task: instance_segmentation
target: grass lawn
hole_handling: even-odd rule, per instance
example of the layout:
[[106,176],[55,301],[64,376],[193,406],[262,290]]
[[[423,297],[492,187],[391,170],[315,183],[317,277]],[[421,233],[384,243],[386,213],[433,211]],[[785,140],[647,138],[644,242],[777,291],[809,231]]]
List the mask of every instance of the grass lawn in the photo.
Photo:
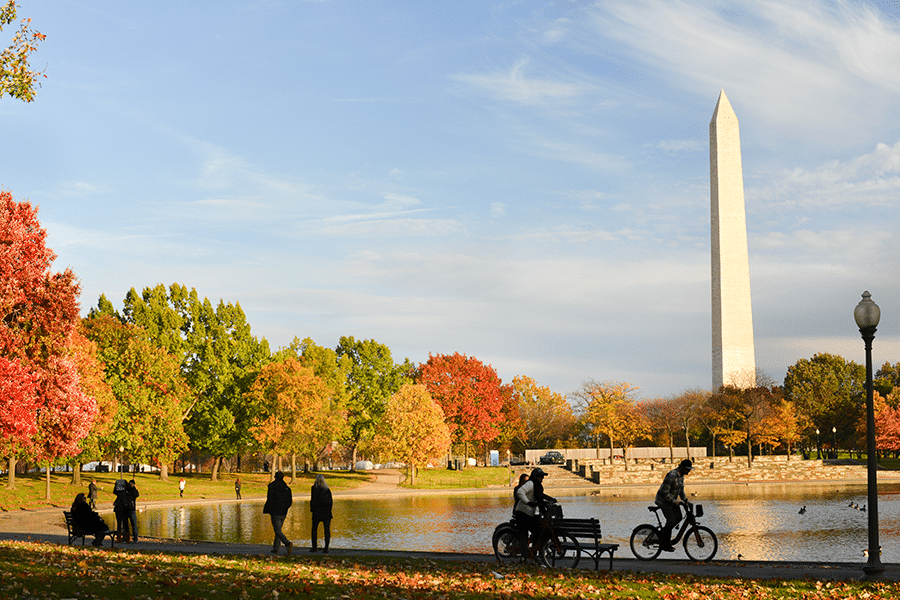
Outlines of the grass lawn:
[[[184,476],[186,483],[184,499],[206,499],[235,498],[234,481],[239,475],[242,483],[242,494],[243,498],[265,497],[269,476],[262,473],[220,474],[218,482],[211,482],[209,473],[195,474],[169,474],[169,481],[160,481],[158,473],[145,473],[127,474],[87,472],[82,474],[81,486],[72,486],[72,473],[51,473],[51,502],[46,501],[46,476],[43,472],[16,476],[16,490],[6,490],[6,477],[0,479],[0,510],[28,509],[69,506],[77,493],[82,492],[87,493],[88,485],[93,477],[100,488],[97,502],[111,504],[114,499],[112,492],[115,480],[120,478],[135,479],[140,495],[140,502],[147,502],[178,499],[179,495],[179,479]],[[371,474],[343,471],[323,472],[330,487],[336,490],[354,488],[370,479]],[[295,494],[308,493],[317,473],[298,474],[297,480],[291,482],[289,471],[285,478]]]
[[900,587],[897,583],[825,582],[793,580],[764,581],[704,578],[618,571],[557,571],[524,567],[503,567],[493,564],[446,562],[437,560],[372,557],[339,558],[320,555],[276,556],[179,555],[25,542],[4,541],[0,543],[0,590],[8,598],[83,598],[114,599],[187,598],[220,599],[336,598],[507,599],[529,597],[569,599],[593,598],[614,599],[707,599],[728,600],[805,598],[809,600],[863,598],[870,600],[899,597]]
[[509,470],[505,467],[469,467],[461,470],[451,470],[443,468],[421,469],[417,472],[415,485],[409,485],[408,477],[401,485],[405,487],[415,489],[445,489],[468,488],[481,488],[491,486],[507,486],[509,482]]

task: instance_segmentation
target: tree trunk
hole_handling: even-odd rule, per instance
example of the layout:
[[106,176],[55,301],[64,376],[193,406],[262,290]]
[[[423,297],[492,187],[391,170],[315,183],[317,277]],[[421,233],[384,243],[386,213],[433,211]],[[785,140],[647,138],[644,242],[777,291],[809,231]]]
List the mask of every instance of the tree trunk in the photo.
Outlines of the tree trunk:
[[17,461],[16,457],[13,456],[8,459],[8,480],[6,488],[11,490],[15,489],[15,470]]
[[221,465],[221,457],[217,456],[214,456],[213,461],[211,477],[211,482],[218,482],[219,469]]
[[691,458],[691,450],[689,436],[689,431],[687,427],[685,427],[685,432],[687,459],[690,460]]
[[351,451],[351,462],[350,471],[355,471],[356,470],[355,466],[357,461],[357,453],[358,443],[353,443]]
[[48,502],[52,501],[50,488],[51,482],[51,478],[50,471],[51,467],[48,461],[46,469],[46,501]]
[[716,441],[715,434],[711,432],[712,444],[712,449],[711,458],[715,460],[716,454]]
[[669,436],[668,434],[669,439],[670,461],[670,462],[674,463],[674,441],[673,437],[674,437],[671,431],[669,431]]
[[291,453],[291,478],[292,484],[296,479],[296,455],[295,453]]
[[752,434],[751,428],[748,423],[747,432],[748,458],[748,468],[752,469],[753,465],[752,464],[752,441],[751,432]]
[[168,464],[164,462],[160,462],[160,468],[159,481],[169,481],[168,474]]
[[73,469],[71,485],[76,486],[81,486],[81,473],[82,463],[78,462],[73,467]]

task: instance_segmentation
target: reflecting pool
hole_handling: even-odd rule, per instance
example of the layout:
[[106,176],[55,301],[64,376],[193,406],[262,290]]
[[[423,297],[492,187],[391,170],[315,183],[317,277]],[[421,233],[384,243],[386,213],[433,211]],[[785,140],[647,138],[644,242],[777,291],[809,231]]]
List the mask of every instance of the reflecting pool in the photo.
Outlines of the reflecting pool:
[[[850,505],[864,506],[867,501],[865,486],[844,486],[840,487],[767,485],[742,487],[730,486],[697,488],[697,496],[690,499],[703,505],[705,514],[701,521],[718,535],[720,546],[716,559],[775,560],[865,562],[863,551],[867,546],[867,512]],[[362,499],[335,498],[332,528],[332,547],[345,548],[490,553],[490,537],[496,524],[509,518],[512,498],[505,496],[427,496]],[[139,534],[159,537],[264,544],[273,542],[269,516],[262,514],[262,501],[245,501],[148,509],[138,514]],[[647,508],[653,495],[645,499],[633,496],[619,497],[579,496],[559,498],[567,517],[595,517],[600,520],[605,541],[621,544],[620,556],[632,556],[628,544],[631,530],[639,523],[656,521]],[[882,485],[879,497],[880,536],[883,562],[900,562],[900,484]],[[309,546],[311,523],[308,498],[297,495],[284,525],[284,533],[300,547]],[[672,556],[683,559],[683,549]]]

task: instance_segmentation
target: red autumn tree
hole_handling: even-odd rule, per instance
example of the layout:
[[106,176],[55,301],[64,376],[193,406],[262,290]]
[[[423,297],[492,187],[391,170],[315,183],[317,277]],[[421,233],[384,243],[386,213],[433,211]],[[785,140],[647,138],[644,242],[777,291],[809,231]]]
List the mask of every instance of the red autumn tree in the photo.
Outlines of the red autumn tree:
[[31,436],[36,433],[35,418],[38,405],[37,382],[33,374],[24,367],[21,362],[0,356],[0,456],[15,456],[30,444]]
[[495,370],[489,365],[485,365],[476,358],[455,353],[451,355],[429,355],[428,361],[419,365],[417,381],[425,385],[432,397],[443,410],[453,443],[464,443],[468,455],[468,443],[488,442],[494,440],[500,432],[499,425],[502,419],[503,399],[501,393],[501,381]]
[[[15,388],[27,387],[24,373],[37,384],[37,402],[32,419],[19,419],[17,437],[30,436],[30,444],[6,448],[9,465],[9,488],[14,487],[15,461],[26,450],[38,460],[71,455],[85,429],[80,422],[92,412],[91,401],[80,391],[77,372],[71,359],[70,340],[79,318],[78,296],[79,286],[72,271],[68,269],[60,273],[50,273],[50,267],[56,256],[45,244],[46,235],[37,218],[37,209],[27,202],[16,202],[8,191],[0,193],[0,359],[17,363],[21,368],[7,368],[5,386]],[[44,435],[57,435],[53,432],[66,434],[62,439],[50,440]],[[65,423],[70,411],[73,419],[60,428],[60,423]]]

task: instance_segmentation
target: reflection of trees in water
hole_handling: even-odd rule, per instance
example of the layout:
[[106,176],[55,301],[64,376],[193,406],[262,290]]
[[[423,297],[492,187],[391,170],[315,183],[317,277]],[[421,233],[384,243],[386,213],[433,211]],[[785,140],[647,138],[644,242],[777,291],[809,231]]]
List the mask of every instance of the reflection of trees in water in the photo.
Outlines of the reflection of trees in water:
[[[692,486],[688,480],[686,487],[692,501],[703,504],[705,515],[700,521],[718,534],[720,545],[718,559],[769,560],[829,561],[858,562],[867,539],[867,513],[850,507],[849,503],[866,504],[865,485],[839,487],[772,484],[753,486]],[[364,499],[335,498],[332,543],[335,548],[438,551],[490,553],[490,536],[496,524],[510,518],[512,503],[510,493],[499,496],[429,496]],[[150,509],[138,514],[141,535],[270,545],[272,538],[270,518],[262,513],[261,500]],[[567,518],[599,517],[606,541],[621,544],[620,556],[631,557],[627,547],[631,530],[640,523],[657,521],[647,509],[656,490],[643,489],[620,497],[579,496],[559,498]],[[884,562],[900,561],[900,484],[884,484],[878,499]],[[301,546],[308,545],[311,523],[308,499],[296,498],[283,527],[287,536]],[[805,514],[798,514],[800,506],[807,506]]]

